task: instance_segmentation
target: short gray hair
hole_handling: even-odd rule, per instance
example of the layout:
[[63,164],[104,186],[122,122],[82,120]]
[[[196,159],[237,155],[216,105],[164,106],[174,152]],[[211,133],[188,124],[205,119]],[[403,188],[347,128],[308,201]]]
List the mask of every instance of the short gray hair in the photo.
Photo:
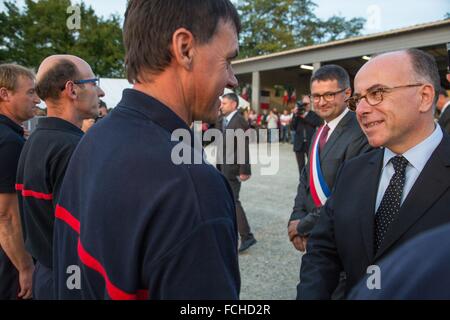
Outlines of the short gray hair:
[[441,86],[440,83],[440,79],[437,64],[433,56],[421,50],[416,49],[412,48],[413,49],[407,49],[406,52],[409,56],[411,60],[412,69],[415,74],[415,78],[419,81],[424,80],[429,83],[433,85],[435,93],[435,98],[432,105],[435,105],[438,99]]

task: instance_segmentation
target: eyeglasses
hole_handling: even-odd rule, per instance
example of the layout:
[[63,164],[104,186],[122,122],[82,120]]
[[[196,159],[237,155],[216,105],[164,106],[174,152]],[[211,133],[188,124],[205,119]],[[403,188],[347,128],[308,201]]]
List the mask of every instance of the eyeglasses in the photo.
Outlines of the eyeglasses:
[[93,78],[89,79],[77,80],[73,81],[74,84],[78,84],[93,83],[97,86],[99,86],[100,82],[100,79],[98,78]]
[[317,104],[317,102],[318,104],[323,96],[324,101],[329,102],[333,102],[335,99],[336,94],[340,93],[346,90],[348,88],[346,88],[333,92],[327,92],[321,95],[317,94],[311,94],[310,97],[313,102]]
[[[79,84],[94,83],[95,86],[99,87],[100,83],[100,78],[89,78],[91,79],[87,79],[75,80],[72,82],[75,84]],[[61,91],[65,89],[66,82],[62,88],[61,86]]]
[[383,101],[384,94],[389,93],[393,90],[396,89],[413,87],[422,86],[422,83],[417,83],[415,84],[411,84],[399,86],[391,87],[380,87],[368,90],[366,94],[361,96],[359,95],[352,96],[345,100],[348,106],[351,111],[356,111],[357,107],[363,98],[365,99],[367,103],[371,106],[375,106],[379,104]]

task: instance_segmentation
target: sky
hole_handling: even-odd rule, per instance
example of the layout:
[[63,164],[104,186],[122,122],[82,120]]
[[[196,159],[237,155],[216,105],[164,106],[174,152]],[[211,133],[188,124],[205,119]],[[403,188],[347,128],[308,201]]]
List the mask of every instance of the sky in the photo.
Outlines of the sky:
[[[366,18],[367,21],[362,34],[367,34],[385,31],[443,19],[444,15],[450,11],[450,0],[339,0],[312,0],[318,5],[315,12],[318,17],[324,19],[328,18],[333,15],[340,15],[350,19],[357,16]],[[126,6],[126,0],[72,0],[73,4],[82,2],[93,7],[97,14],[108,18],[111,14],[116,13],[123,17]],[[25,2],[22,0],[17,0],[18,5],[20,6]],[[0,0],[0,10],[3,10],[3,0]],[[240,1],[238,0],[231,1],[235,2]]]
[[[317,5],[315,12],[317,16],[323,19],[329,18],[333,15],[340,15],[348,18],[352,18],[357,16],[366,18],[367,21],[363,33],[366,34],[385,31],[443,19],[445,13],[450,12],[450,0],[339,0],[313,0]],[[113,13],[117,13],[123,17],[126,6],[126,0],[81,0],[86,4],[91,5],[98,14],[107,17]],[[80,2],[80,0],[76,0],[75,2]]]

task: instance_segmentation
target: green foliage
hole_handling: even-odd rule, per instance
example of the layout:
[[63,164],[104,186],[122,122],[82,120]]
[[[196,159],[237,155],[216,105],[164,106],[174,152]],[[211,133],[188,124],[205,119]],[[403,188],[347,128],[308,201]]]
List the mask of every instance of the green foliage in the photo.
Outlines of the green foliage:
[[360,18],[355,18],[348,20],[339,16],[333,16],[327,20],[322,20],[316,17],[314,10],[317,5],[311,0],[242,0],[238,2],[237,7],[242,20],[241,47],[241,58],[261,55],[304,46],[336,40],[358,35],[363,27],[366,19]]
[[41,0],[37,1],[25,0],[25,5],[22,10],[17,7],[14,2],[9,0],[4,2],[6,10],[0,13],[0,63],[13,62],[36,69],[45,57],[54,54],[74,54],[84,59],[91,65],[94,72],[103,77],[124,77],[124,50],[122,40],[122,33],[119,16],[115,16],[105,19],[96,16],[93,9],[81,3],[80,8],[80,30],[67,28],[67,20],[74,13],[67,13],[67,8],[72,5],[71,0]]

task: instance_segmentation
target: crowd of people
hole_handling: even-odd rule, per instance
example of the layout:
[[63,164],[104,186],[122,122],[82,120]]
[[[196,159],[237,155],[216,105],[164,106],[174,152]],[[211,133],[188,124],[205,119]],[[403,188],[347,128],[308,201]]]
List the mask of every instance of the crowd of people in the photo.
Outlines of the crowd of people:
[[[130,0],[127,5],[123,32],[127,78],[134,88],[124,90],[122,99],[111,113],[101,102],[104,93],[90,65],[80,57],[68,54],[47,56],[41,63],[36,74],[24,67],[14,64],[0,64],[0,299],[239,299],[241,284],[238,255],[257,243],[238,195],[244,182],[251,178],[248,140],[245,146],[244,162],[238,161],[238,151],[224,142],[223,156],[233,160],[213,167],[201,157],[200,163],[191,164],[198,152],[192,144],[184,144],[183,155],[188,161],[174,164],[172,151],[180,145],[171,135],[180,128],[190,136],[193,121],[211,123],[224,134],[251,128],[267,129],[269,143],[292,141],[300,175],[297,193],[287,227],[287,234],[294,247],[303,253],[297,295],[298,299],[450,298],[450,291],[440,278],[425,276],[429,270],[441,270],[448,256],[449,242],[444,240],[450,221],[450,167],[449,100],[441,82],[434,57],[420,50],[412,49],[384,53],[374,57],[359,70],[352,85],[348,72],[341,66],[332,64],[317,69],[310,78],[310,90],[292,110],[239,113],[239,97],[233,93],[222,95],[225,88],[235,89],[238,84],[231,65],[239,50],[240,18],[229,0],[179,1],[152,1]],[[40,118],[35,129],[28,138],[21,124],[32,118],[41,98],[47,106],[46,116]],[[384,283],[374,291],[366,285],[367,270],[374,265],[381,266]],[[424,267],[419,263],[423,256],[405,255],[416,248],[433,249],[433,255],[423,252],[429,259]],[[403,282],[398,270],[412,270],[420,275]]]

